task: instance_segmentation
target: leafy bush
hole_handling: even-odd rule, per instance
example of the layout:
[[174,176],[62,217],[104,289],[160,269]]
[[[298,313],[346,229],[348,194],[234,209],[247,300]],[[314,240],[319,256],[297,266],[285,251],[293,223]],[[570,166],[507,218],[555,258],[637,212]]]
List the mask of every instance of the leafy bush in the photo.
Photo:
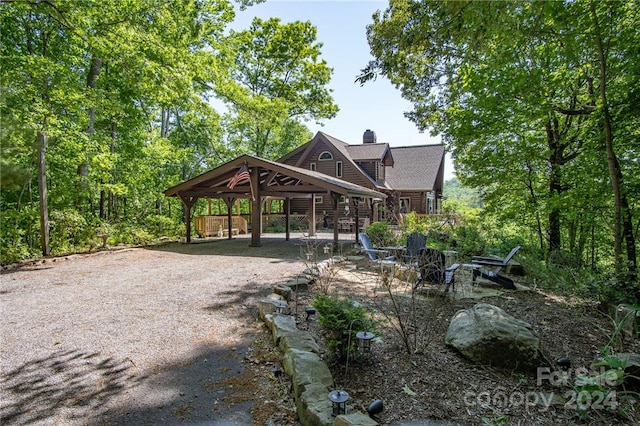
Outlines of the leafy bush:
[[364,330],[377,333],[378,329],[378,325],[376,321],[369,317],[366,309],[350,300],[319,293],[314,296],[312,304],[317,311],[319,324],[323,327],[327,340],[327,344],[331,350],[333,355],[339,360],[345,359],[347,355],[353,353],[356,344],[355,337],[356,332]]
[[50,232],[52,253],[64,253],[72,251],[88,242],[93,231],[83,216],[78,211],[71,209],[55,210],[50,213],[50,220],[51,230]]
[[38,208],[36,203],[26,206],[21,210],[7,209],[0,207],[0,218],[2,225],[0,228],[0,263],[5,265],[41,255],[39,232]]
[[264,230],[264,233],[284,233],[286,230],[287,229],[283,226],[279,225],[275,225],[275,226],[266,227]]
[[389,246],[393,246],[397,244],[397,239],[393,231],[387,222],[375,222],[365,229],[365,233],[369,238],[374,246],[381,247]]
[[175,236],[180,235],[182,224],[172,218],[159,214],[151,214],[146,217],[145,220],[146,227],[149,232],[156,237],[167,236]]

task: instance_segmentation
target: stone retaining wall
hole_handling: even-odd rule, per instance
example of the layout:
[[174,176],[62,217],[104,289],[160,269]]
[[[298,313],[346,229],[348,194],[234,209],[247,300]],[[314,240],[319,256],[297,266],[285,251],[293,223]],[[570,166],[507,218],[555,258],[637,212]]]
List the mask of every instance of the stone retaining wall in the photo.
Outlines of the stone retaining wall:
[[309,276],[305,278],[278,285],[273,289],[273,293],[266,298],[259,301],[259,311],[260,317],[271,331],[274,343],[283,353],[283,368],[285,373],[291,377],[293,385],[293,391],[299,420],[303,426],[375,426],[379,424],[364,413],[358,412],[353,412],[335,417],[332,414],[332,405],[328,398],[328,393],[334,389],[334,380],[328,367],[320,357],[320,349],[310,333],[297,328],[295,317],[290,315],[287,303],[292,293],[292,286],[296,289],[302,286],[306,287],[312,283],[314,274],[318,273],[336,260],[331,259],[322,262],[312,271],[305,271]]

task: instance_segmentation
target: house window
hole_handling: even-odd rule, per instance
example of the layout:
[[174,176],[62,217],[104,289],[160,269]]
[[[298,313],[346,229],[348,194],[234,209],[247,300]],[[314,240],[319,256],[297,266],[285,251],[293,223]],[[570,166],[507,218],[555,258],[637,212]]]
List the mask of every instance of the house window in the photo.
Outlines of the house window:
[[309,167],[311,171],[315,171],[317,170],[316,167],[316,163],[310,163]]
[[315,204],[322,204],[323,202],[323,197],[321,196],[315,196],[314,201],[315,199]]
[[406,213],[410,211],[410,198],[400,198],[399,201],[399,212],[402,213]]
[[324,151],[319,155],[318,159],[322,161],[328,160],[332,160],[333,159],[333,155],[328,151]]
[[336,177],[342,177],[343,175],[343,165],[341,161],[337,161],[336,164]]

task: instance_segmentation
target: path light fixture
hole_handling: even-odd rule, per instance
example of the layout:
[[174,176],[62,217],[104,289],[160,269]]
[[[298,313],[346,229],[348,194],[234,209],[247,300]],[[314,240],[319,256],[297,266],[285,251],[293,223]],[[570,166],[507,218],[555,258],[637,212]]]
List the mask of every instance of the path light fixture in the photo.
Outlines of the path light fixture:
[[379,399],[375,399],[368,407],[367,410],[366,410],[370,417],[374,419],[374,416],[382,412],[384,408],[383,403],[383,401]]
[[337,416],[341,414],[346,414],[347,410],[346,409],[346,404],[349,398],[348,392],[341,390],[335,390],[330,392],[328,396],[332,404],[332,415]]
[[288,306],[286,303],[282,302],[278,302],[275,306],[276,310],[276,313],[281,314],[286,314],[286,313]]
[[366,331],[361,331],[356,334],[356,338],[358,342],[357,345],[359,351],[364,355],[369,355],[372,350],[371,341],[375,338],[375,334],[371,332]]
[[331,250],[331,246],[329,245],[327,245],[323,247],[323,250],[324,254],[330,254]]
[[310,307],[305,309],[306,316],[306,320],[308,321],[310,320],[310,316],[314,315],[316,312],[317,311],[313,308]]

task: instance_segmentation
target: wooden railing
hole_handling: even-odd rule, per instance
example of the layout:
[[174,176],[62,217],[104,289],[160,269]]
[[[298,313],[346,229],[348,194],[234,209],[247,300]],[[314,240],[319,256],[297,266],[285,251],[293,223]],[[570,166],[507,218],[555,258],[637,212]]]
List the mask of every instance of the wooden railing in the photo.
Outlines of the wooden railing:
[[[286,216],[283,214],[262,214],[262,229],[278,227],[284,228],[286,223]],[[290,225],[290,229],[295,231],[304,230],[309,230],[309,225],[307,215],[299,214],[291,214],[289,218]]]
[[[226,215],[214,216],[206,215],[208,216],[196,216],[194,219],[196,232],[203,237],[222,234],[223,235],[227,235],[228,231],[228,218]],[[232,216],[232,233],[247,234],[248,230],[247,221],[241,216]]]

